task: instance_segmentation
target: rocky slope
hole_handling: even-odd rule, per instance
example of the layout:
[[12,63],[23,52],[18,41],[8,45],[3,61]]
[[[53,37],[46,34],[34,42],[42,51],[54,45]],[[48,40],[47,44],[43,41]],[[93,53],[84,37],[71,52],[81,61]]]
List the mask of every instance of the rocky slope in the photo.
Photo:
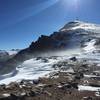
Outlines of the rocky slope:
[[100,100],[100,84],[99,78],[100,80],[100,75],[99,70],[100,72],[100,66],[97,65],[93,63],[94,64],[89,63],[88,60],[80,60],[74,57],[67,60],[61,61],[61,60],[57,63],[52,66],[52,67],[56,69],[56,68],[60,70],[59,71],[53,72],[49,74],[50,75],[38,79],[28,80],[22,80],[18,82],[12,82],[6,85],[4,84],[0,85],[0,100]]
[[8,60],[9,59],[13,58],[20,50],[16,49],[17,50],[13,49],[11,50],[0,50],[0,64]]

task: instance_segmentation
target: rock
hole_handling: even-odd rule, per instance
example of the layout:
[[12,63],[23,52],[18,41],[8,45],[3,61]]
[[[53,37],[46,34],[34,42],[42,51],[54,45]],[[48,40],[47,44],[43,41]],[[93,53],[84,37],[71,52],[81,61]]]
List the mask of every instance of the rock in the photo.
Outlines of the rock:
[[34,79],[33,82],[33,84],[39,84],[40,80],[38,79]]
[[90,97],[83,97],[83,100],[93,100],[93,98],[89,96]]
[[10,96],[10,94],[9,93],[5,93],[1,95],[0,96],[0,100],[9,100],[7,98],[11,97]]
[[48,63],[48,59],[44,58],[42,60],[44,63]]
[[49,84],[44,86],[45,88],[49,87],[50,89],[53,85],[52,84]]
[[70,89],[78,89],[78,83],[74,82],[68,82],[70,83],[65,84],[67,83],[64,83],[58,86],[58,88],[65,90]]
[[53,95],[49,92],[47,91],[44,91],[44,94],[48,94],[46,95],[51,96]]
[[90,66],[87,64],[82,64],[81,67],[84,68],[88,68]]
[[100,96],[100,91],[96,91],[98,92],[95,92],[95,96],[99,96],[98,97]]
[[69,84],[65,84],[63,85],[59,85],[58,88],[63,90],[67,90],[72,88],[73,87]]
[[75,79],[81,80],[80,79],[84,78],[84,74],[82,72],[78,72],[75,76]]
[[15,94],[11,93],[10,96],[11,100],[18,100],[18,98]]
[[100,84],[96,83],[89,83],[89,86],[96,87],[100,87]]
[[6,87],[12,88],[10,89],[19,88],[19,84],[16,82],[12,82]]
[[62,87],[64,88],[71,89],[73,87],[69,84],[66,84]]
[[31,96],[36,96],[37,95],[36,92],[35,92],[31,90],[28,95]]
[[36,60],[41,60],[43,58],[41,57],[37,57]]
[[21,93],[19,92],[17,93],[11,93],[10,96],[10,100],[25,100],[25,97],[28,95],[24,92]]
[[1,85],[0,86],[0,90],[3,90],[7,87],[5,86],[7,85],[3,84]]
[[77,58],[76,57],[72,57],[71,59],[70,57],[70,60],[75,61],[77,61]]
[[[19,84],[20,87],[24,87],[28,86],[29,87],[34,84],[33,81],[33,80],[21,80],[21,82]],[[34,82],[35,82],[36,81],[34,81]]]
[[22,97],[27,95],[25,94],[27,93],[24,92],[20,93],[21,98]]
[[76,89],[78,89],[78,83],[71,83],[71,86]]

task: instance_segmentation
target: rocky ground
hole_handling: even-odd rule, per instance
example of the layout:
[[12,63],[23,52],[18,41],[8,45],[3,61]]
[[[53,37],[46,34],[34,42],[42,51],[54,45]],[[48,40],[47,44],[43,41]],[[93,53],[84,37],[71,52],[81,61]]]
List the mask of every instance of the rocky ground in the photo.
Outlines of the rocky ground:
[[54,67],[52,68],[59,69],[59,71],[53,72],[48,75],[45,77],[40,78],[36,80],[23,80],[19,82],[13,82],[7,85],[4,84],[0,85],[0,100],[100,100],[100,71],[99,73],[100,68],[98,65],[93,63],[94,64],[87,63],[87,61],[86,60],[78,61],[77,60],[75,57],[71,58],[69,62],[67,61],[60,62],[52,66]]

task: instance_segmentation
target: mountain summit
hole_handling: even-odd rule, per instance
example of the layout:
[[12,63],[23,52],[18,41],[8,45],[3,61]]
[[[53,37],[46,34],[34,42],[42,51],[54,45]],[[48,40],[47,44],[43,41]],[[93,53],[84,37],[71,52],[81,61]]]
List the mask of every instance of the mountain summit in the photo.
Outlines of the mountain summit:
[[64,31],[62,32],[69,30],[73,30],[82,29],[88,31],[99,33],[100,31],[100,25],[95,24],[81,21],[76,21],[78,20],[67,23],[63,28],[62,27],[60,31]]
[[[76,48],[83,50],[85,52],[99,52],[100,40],[100,25],[93,24],[89,23],[87,23],[80,21],[73,21],[68,23],[62,28],[57,32],[55,32],[49,36],[42,35],[42,36],[38,38],[39,39],[35,42],[32,42],[30,46],[27,48],[20,51],[12,58],[7,61],[1,66],[2,68],[2,70],[0,72],[2,74],[6,72],[7,73],[24,61],[30,59],[34,57],[38,57],[43,56],[44,52],[45,53],[49,54],[50,51],[53,56],[54,54],[54,52],[58,52],[70,49],[74,50]],[[3,66],[5,67],[2,67]]]

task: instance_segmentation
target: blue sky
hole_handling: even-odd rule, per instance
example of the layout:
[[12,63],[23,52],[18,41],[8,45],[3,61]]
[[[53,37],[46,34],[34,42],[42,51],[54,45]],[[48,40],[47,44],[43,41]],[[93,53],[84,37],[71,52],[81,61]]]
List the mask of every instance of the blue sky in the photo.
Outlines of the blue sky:
[[99,3],[100,5],[100,0],[0,0],[0,49],[5,49],[20,48],[24,48],[28,47],[31,42],[36,40],[41,34],[48,35],[54,32],[54,31],[58,31],[63,25],[70,21],[72,21],[76,19],[78,16],[79,20],[91,22],[99,24],[100,22],[100,8]]

